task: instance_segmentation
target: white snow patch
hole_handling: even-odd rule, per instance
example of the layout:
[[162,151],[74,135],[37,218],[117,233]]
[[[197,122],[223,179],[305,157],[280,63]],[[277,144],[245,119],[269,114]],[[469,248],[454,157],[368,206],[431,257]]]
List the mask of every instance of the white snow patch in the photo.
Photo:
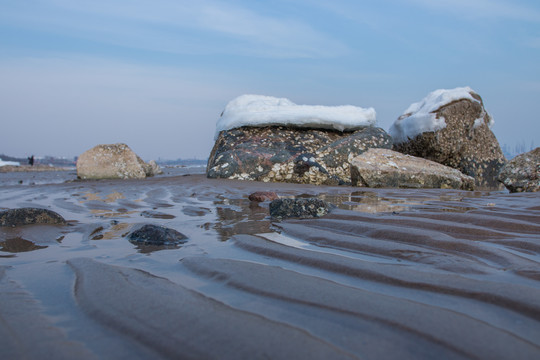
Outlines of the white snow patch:
[[260,127],[265,126],[280,126],[278,125],[313,128],[334,129],[339,131],[356,130],[366,126],[376,125],[376,111],[372,108],[364,108],[348,105],[340,106],[298,105],[285,98],[257,95],[242,95],[228,103],[216,125],[216,139],[220,131],[246,126]]
[[5,166],[11,165],[12,166],[20,166],[20,164],[19,162],[9,161],[3,161],[0,157],[0,167]]
[[[473,127],[474,128],[476,128],[480,126],[484,123],[484,119],[485,113],[483,113],[481,117],[475,120]],[[491,115],[488,114],[488,122],[487,124],[490,129],[493,126],[494,122],[494,121]]]
[[476,128],[482,125],[484,121],[484,118],[482,117],[478,118],[474,121],[473,129],[474,128]]
[[[446,127],[445,119],[442,117],[437,118],[435,113],[440,108],[454,101],[465,99],[476,102],[480,102],[470,94],[475,92],[469,87],[461,87],[453,89],[442,89],[436,90],[427,95],[422,101],[411,104],[407,110],[405,110],[404,115],[400,116],[389,129],[389,133],[393,138],[396,143],[404,142],[415,137],[419,134],[426,132],[436,131]],[[490,126],[494,121],[490,120]]]

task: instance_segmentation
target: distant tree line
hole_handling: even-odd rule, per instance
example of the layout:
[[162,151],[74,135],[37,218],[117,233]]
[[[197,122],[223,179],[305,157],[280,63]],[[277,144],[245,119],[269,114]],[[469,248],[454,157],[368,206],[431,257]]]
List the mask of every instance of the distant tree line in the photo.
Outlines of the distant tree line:
[[506,157],[510,159],[520,154],[531,151],[535,148],[535,144],[533,139],[531,142],[529,146],[528,147],[524,139],[520,141],[513,146],[506,144],[501,145],[501,149]]

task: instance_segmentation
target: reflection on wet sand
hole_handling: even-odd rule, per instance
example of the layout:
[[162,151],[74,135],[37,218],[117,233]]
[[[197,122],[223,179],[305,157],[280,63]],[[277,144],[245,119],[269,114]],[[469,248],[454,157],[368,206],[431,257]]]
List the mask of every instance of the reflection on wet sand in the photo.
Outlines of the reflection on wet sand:
[[0,251],[14,253],[24,252],[42,249],[47,248],[47,246],[39,246],[32,242],[19,237],[15,238],[9,238],[3,241],[0,241]]

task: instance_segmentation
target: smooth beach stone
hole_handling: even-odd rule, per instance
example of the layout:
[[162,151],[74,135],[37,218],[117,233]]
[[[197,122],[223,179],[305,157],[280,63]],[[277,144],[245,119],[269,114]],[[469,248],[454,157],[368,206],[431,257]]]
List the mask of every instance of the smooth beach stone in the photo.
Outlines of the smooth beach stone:
[[528,152],[517,156],[506,164],[502,169],[498,177],[498,181],[502,182],[510,192],[536,192],[540,190],[540,147]]
[[411,188],[434,188],[451,189],[474,190],[474,180],[472,177],[465,175],[458,170],[432,161],[404,154],[386,149],[370,149],[358,157],[351,159],[351,172],[352,184],[356,186],[373,187],[377,188],[384,187]]
[[325,215],[329,213],[333,206],[325,201],[317,198],[307,198],[291,199],[285,198],[287,199],[277,199],[271,202],[269,206],[270,214],[272,218],[280,219],[291,218],[317,218]]
[[173,229],[157,225],[147,224],[130,233],[128,236],[129,241],[135,244],[156,245],[173,245],[185,243],[187,241],[187,237],[183,234]]
[[11,209],[0,212],[0,226],[17,226],[35,224],[42,224],[65,225],[66,221],[62,216],[55,212],[47,209],[35,208],[19,208],[17,209]]
[[258,191],[249,195],[249,200],[252,201],[256,202],[271,201],[278,199],[279,197],[275,192],[265,191]]

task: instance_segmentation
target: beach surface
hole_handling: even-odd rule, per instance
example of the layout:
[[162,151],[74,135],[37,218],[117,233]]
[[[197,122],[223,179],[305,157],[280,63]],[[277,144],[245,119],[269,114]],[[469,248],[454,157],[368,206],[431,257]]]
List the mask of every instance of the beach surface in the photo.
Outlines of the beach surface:
[[[33,173],[0,174],[0,209],[36,207],[51,209],[69,221],[66,226],[36,225],[0,228],[0,359],[336,359],[540,359],[540,193],[521,193],[445,190],[375,189],[207,179],[203,173],[183,173],[138,180],[64,181],[73,173],[63,172],[59,181],[53,172],[40,174],[39,181],[32,180]],[[337,206],[323,218],[274,220],[269,217],[268,202],[251,202],[247,196],[256,191],[274,191],[281,197],[319,197]],[[133,245],[126,235],[142,224],[162,225],[187,235],[187,242],[177,246]]]

